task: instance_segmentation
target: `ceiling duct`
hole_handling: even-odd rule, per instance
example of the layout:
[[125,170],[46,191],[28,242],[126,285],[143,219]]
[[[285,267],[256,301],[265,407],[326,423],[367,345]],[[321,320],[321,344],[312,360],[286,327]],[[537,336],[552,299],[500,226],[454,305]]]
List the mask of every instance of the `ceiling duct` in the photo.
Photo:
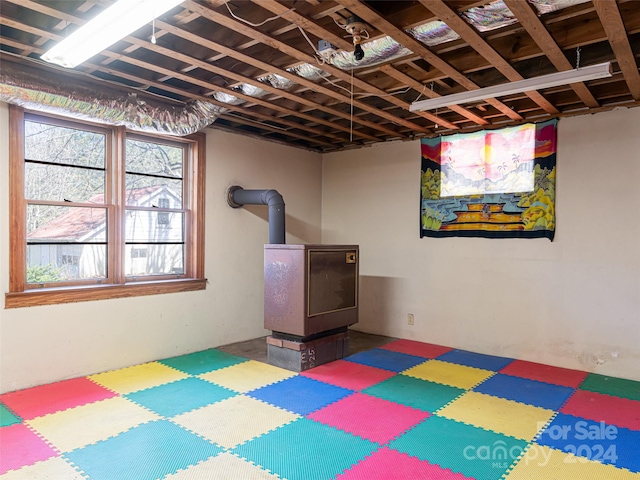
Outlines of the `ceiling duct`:
[[97,81],[87,76],[67,71],[60,71],[59,75],[44,74],[36,65],[17,62],[9,55],[3,54],[0,72],[0,101],[18,105],[31,110],[51,113],[73,118],[94,121],[111,125],[121,125],[135,131],[159,133],[180,136],[192,134],[212,124],[225,109],[214,104],[202,101],[176,102],[139,90],[117,87],[103,81]]

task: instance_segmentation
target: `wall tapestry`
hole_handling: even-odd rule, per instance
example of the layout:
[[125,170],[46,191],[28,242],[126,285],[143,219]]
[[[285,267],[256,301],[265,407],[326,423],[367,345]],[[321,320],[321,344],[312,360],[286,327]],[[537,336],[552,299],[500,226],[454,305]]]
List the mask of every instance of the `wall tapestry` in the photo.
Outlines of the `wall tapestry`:
[[540,123],[532,123],[502,129],[422,139],[421,144],[422,162],[420,236],[439,237],[456,236],[498,238],[536,238],[545,237],[553,241],[555,230],[555,192],[557,119]]

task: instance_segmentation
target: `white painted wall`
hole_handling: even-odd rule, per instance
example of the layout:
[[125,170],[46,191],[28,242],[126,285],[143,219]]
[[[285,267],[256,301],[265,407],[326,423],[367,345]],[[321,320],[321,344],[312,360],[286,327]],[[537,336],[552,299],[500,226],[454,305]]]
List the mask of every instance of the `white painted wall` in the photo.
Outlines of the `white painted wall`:
[[[363,331],[458,347],[481,353],[500,355],[640,380],[640,179],[640,108],[562,119],[559,123],[557,170],[557,228],[555,240],[456,238],[419,238],[420,153],[418,141],[375,145],[370,148],[328,154],[323,157],[322,243],[360,243],[360,323],[355,327]],[[407,313],[415,314],[415,326],[407,326]]]
[[[205,291],[16,309],[0,309],[0,392],[4,392],[191,352],[267,334],[263,327],[263,245],[268,242],[267,206],[260,206],[232,209],[226,204],[226,189],[235,183],[246,188],[274,188],[282,194],[286,202],[288,243],[319,243],[321,236],[321,155],[272,143],[213,130],[207,130],[206,238],[206,275],[210,283]],[[9,232],[8,191],[8,107],[0,102],[0,292],[8,292]]]
[[[210,282],[206,291],[8,310],[0,309],[0,391],[3,392],[213,347],[267,334],[262,327],[263,244],[268,242],[267,207],[249,206],[235,210],[226,205],[226,189],[235,183],[249,189],[275,188],[283,195],[287,206],[287,243],[356,243],[361,245],[361,330],[580,369],[640,380],[640,199],[640,108],[560,120],[559,130],[557,202],[558,224],[556,240],[419,239],[419,209],[420,163],[418,142],[393,143],[322,156],[305,151],[213,130],[207,131],[206,274]],[[8,291],[8,114],[6,105],[0,103],[0,291]],[[407,327],[406,313],[414,313],[416,325]]]

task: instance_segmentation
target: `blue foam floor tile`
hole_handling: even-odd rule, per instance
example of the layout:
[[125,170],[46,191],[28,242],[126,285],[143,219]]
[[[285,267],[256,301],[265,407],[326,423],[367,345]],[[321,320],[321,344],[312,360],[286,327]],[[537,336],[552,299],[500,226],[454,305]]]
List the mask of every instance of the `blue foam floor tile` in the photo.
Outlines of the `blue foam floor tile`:
[[154,480],[188,467],[216,455],[221,452],[221,448],[165,420],[161,420],[144,424],[117,436],[68,453],[64,455],[93,480]]
[[425,362],[429,359],[378,348],[367,351],[358,353],[345,358],[345,360],[394,372],[401,372]]
[[378,444],[305,418],[301,418],[295,421],[237,447],[232,452],[288,480],[322,480],[333,479],[340,473],[366,457],[378,448]]
[[436,358],[439,360],[462,365],[478,368],[486,370],[497,371],[504,367],[513,361],[513,359],[476,353],[463,350],[454,349]]
[[248,395],[260,400],[301,415],[305,415],[321,408],[354,393],[352,390],[323,383],[306,377],[297,376],[249,392]]
[[626,468],[632,472],[640,472],[640,431],[632,430],[605,423],[588,420],[570,415],[559,413],[536,440],[537,444],[548,446],[581,457],[622,468]]
[[125,397],[165,417],[172,417],[228,398],[237,395],[237,393],[222,387],[197,378],[188,378],[181,380],[125,395]]
[[558,410],[575,390],[573,388],[549,384],[533,380],[501,374],[496,374],[477,386],[474,390],[478,392],[536,406],[553,410]]

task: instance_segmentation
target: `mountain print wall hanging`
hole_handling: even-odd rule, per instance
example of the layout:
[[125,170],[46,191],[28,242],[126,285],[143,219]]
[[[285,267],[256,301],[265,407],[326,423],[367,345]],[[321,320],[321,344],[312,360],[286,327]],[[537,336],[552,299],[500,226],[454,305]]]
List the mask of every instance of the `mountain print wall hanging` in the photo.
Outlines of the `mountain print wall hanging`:
[[444,237],[457,236],[499,238],[547,238],[553,241],[555,230],[555,194],[557,119],[540,123],[530,123],[502,129],[422,139],[420,226],[420,237]]

